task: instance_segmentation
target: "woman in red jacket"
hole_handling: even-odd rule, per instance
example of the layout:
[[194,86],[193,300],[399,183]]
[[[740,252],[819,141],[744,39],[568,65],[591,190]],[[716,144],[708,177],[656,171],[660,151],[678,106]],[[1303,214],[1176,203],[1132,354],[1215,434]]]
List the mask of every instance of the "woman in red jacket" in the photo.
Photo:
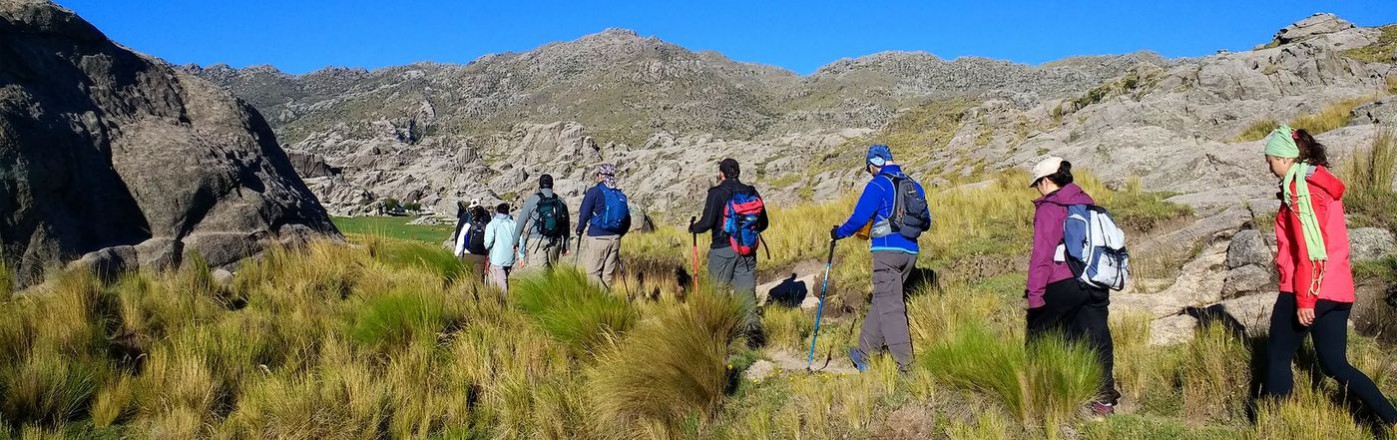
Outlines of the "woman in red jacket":
[[1284,397],[1291,393],[1293,382],[1291,362],[1306,333],[1311,336],[1322,372],[1340,383],[1347,391],[1347,395],[1363,403],[1389,425],[1397,423],[1397,411],[1369,377],[1349,364],[1346,357],[1346,344],[1349,316],[1355,296],[1343,199],[1345,185],[1329,171],[1325,148],[1304,130],[1295,130],[1283,125],[1267,137],[1266,158],[1272,172],[1281,179],[1281,203],[1275,226],[1278,245],[1277,263],[1280,281],[1280,292],[1273,311],[1267,346],[1268,362],[1263,391],[1269,396]]

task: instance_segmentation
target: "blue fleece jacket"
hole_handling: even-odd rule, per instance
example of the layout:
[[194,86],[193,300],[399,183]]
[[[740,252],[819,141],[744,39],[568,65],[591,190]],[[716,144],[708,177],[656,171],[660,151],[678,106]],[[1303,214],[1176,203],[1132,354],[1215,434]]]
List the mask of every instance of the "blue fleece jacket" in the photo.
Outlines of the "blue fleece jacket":
[[[836,229],[836,235],[842,239],[853,235],[870,222],[876,223],[888,219],[894,210],[896,192],[891,178],[905,176],[898,165],[891,164],[884,167],[880,175],[873,178],[867,183],[849,219]],[[920,251],[917,242],[908,239],[895,232],[883,237],[872,238],[870,243],[871,251],[897,251],[915,255]],[[924,197],[924,190],[918,184],[918,190]]]

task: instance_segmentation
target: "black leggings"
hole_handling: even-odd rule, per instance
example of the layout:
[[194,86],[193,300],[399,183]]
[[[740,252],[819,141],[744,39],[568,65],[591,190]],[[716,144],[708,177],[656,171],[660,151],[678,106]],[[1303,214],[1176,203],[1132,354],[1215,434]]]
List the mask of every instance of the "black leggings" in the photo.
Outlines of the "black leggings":
[[1068,279],[1049,284],[1045,293],[1045,305],[1028,311],[1026,339],[1030,342],[1050,332],[1059,332],[1069,341],[1086,343],[1094,351],[1103,370],[1103,378],[1099,395],[1105,402],[1115,404],[1121,394],[1116,390],[1113,374],[1114,359],[1112,338],[1108,324],[1109,291],[1082,288],[1076,279]]
[[1397,424],[1397,411],[1369,377],[1349,364],[1346,357],[1348,322],[1352,304],[1319,300],[1315,307],[1315,320],[1308,328],[1300,325],[1297,316],[1297,304],[1294,294],[1282,293],[1278,297],[1273,312],[1267,346],[1268,359],[1263,394],[1274,397],[1285,397],[1291,394],[1293,386],[1293,376],[1291,362],[1306,334],[1310,333],[1321,371],[1326,375],[1334,379],[1347,391],[1348,397],[1361,402],[1369,408],[1386,424]]

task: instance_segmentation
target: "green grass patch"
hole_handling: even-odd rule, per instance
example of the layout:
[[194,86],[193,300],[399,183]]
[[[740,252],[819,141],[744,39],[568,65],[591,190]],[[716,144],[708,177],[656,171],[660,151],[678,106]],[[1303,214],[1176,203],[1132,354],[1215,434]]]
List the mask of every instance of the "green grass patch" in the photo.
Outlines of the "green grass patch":
[[1392,63],[1397,61],[1394,57],[1397,52],[1397,25],[1388,25],[1380,28],[1381,32],[1377,43],[1363,47],[1346,50],[1342,53],[1348,57],[1365,62],[1374,63]]
[[1340,172],[1348,188],[1345,198],[1345,206],[1350,217],[1351,226],[1361,227],[1366,226],[1380,227],[1397,231],[1397,201],[1397,191],[1391,185],[1397,173],[1397,138],[1391,130],[1383,130],[1378,135],[1371,146],[1357,151],[1342,165]]
[[439,244],[449,239],[454,230],[454,226],[446,225],[408,225],[413,219],[408,217],[368,216],[361,217],[333,217],[332,221],[340,231],[346,234],[377,236],[394,239],[419,241],[434,244]]
[[414,268],[423,269],[434,273],[448,280],[457,280],[465,273],[465,266],[459,259],[441,247],[413,241],[385,240],[371,243],[374,255],[379,261],[392,266],[403,268]]

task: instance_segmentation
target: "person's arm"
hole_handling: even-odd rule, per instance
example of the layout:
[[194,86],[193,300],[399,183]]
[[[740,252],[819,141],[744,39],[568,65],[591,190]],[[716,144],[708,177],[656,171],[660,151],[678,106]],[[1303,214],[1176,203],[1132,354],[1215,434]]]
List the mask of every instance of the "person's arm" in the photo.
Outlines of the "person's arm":
[[456,234],[453,253],[455,256],[459,257],[464,256],[469,239],[469,231],[471,226],[469,222],[463,222],[460,232]]
[[486,249],[493,249],[495,241],[496,232],[499,228],[499,221],[493,220],[487,224],[485,232],[485,239],[484,245]]
[[596,187],[592,187],[585,192],[579,211],[579,220],[575,230],[580,237],[584,234],[584,229],[592,217],[600,190]]
[[1063,238],[1063,226],[1059,218],[1050,214],[1050,210],[1065,210],[1065,208],[1049,204],[1044,204],[1035,210],[1032,248],[1027,279],[1027,297],[1030,308],[1038,308],[1045,304],[1044,296],[1052,271],[1057,245]]
[[1291,215],[1288,208],[1283,204],[1277,213],[1275,221],[1275,234],[1277,242],[1277,253],[1275,257],[1275,263],[1278,271],[1279,281],[1279,290],[1283,293],[1294,293],[1294,276],[1296,271],[1292,240],[1292,230],[1290,226]]
[[836,229],[835,234],[837,238],[842,239],[853,235],[871,221],[876,214],[884,198],[884,188],[877,184],[878,180],[874,179],[867,183],[852,213],[845,223]]
[[513,237],[515,243],[519,243],[534,212],[537,208],[537,206],[540,201],[540,196],[535,194],[527,200],[521,209],[517,218],[515,231]]
[[701,216],[689,229],[690,233],[697,234],[706,232],[715,227],[723,203],[720,199],[719,191],[715,188],[709,188]]

